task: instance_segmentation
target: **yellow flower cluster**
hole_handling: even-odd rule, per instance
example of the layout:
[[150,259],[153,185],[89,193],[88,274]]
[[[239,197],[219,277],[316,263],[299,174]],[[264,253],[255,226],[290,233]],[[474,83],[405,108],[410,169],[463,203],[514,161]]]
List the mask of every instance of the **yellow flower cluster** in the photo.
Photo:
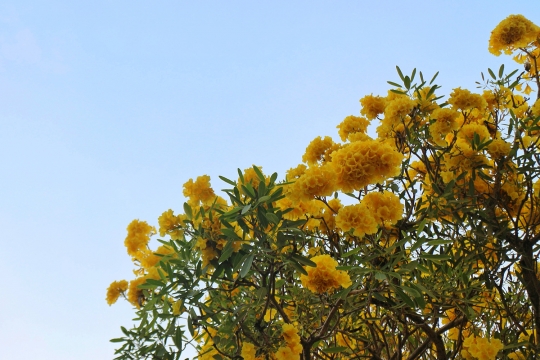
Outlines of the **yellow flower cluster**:
[[286,345],[279,348],[275,354],[276,360],[300,360],[300,355],[302,352],[302,348],[300,336],[298,335],[296,327],[292,324],[283,324],[283,331],[282,335],[285,339]]
[[522,15],[511,15],[500,22],[492,32],[489,41],[489,51],[498,57],[503,50],[505,54],[511,54],[515,49],[526,47],[540,36],[540,28]]
[[312,292],[321,294],[328,291],[339,288],[340,286],[349,287],[352,283],[349,276],[345,271],[335,270],[338,265],[337,261],[327,254],[316,256],[310,259],[316,264],[316,267],[304,267],[308,275],[301,275],[300,278],[302,285],[312,291]]
[[398,196],[388,191],[382,192],[372,192],[367,194],[362,200],[362,204],[366,206],[375,220],[380,225],[384,224],[387,225],[392,225],[402,218],[403,208]]
[[183,220],[185,220],[185,215],[174,215],[173,210],[169,209],[162,214],[158,219],[159,227],[159,233],[161,237],[165,236],[167,233],[171,238],[173,240],[180,240],[183,236],[183,230],[178,227],[183,226]]
[[118,299],[121,294],[125,292],[128,288],[128,283],[125,279],[120,281],[114,281],[114,282],[110,284],[109,288],[107,290],[106,300],[109,305],[111,305],[115,303]]
[[338,129],[338,133],[342,141],[346,141],[351,134],[360,133],[365,133],[370,123],[366,118],[350,115],[343,120],[337,127]]
[[509,155],[511,148],[511,144],[501,139],[494,139],[487,147],[488,152],[494,160],[498,160],[508,155]]
[[504,347],[501,341],[497,339],[493,339],[489,340],[485,338],[480,338],[472,336],[468,336],[463,342],[463,349],[461,353],[462,357],[466,360],[495,360],[498,352]]
[[336,149],[336,145],[333,141],[331,137],[325,136],[323,140],[320,136],[311,141],[307,147],[305,153],[302,158],[302,161],[310,165],[318,163],[320,161],[328,161],[331,153]]
[[360,238],[367,234],[374,234],[378,229],[378,224],[370,210],[364,203],[360,204],[345,206],[340,209],[335,219],[336,226],[346,232],[354,228],[353,236],[354,235]]
[[336,189],[336,177],[333,169],[328,163],[321,166],[313,166],[307,169],[289,188],[289,197],[294,200],[299,201],[308,201],[312,199],[316,196],[330,196]]
[[256,350],[255,345],[250,343],[244,342],[241,351],[241,355],[244,360],[258,360],[263,358],[261,357],[257,357],[256,354]]
[[363,98],[360,101],[362,107],[361,114],[365,116],[370,120],[374,119],[380,114],[384,113],[386,105],[386,99],[382,97],[370,95],[368,95]]
[[434,143],[438,145],[443,147],[447,146],[446,135],[458,129],[459,125],[456,120],[460,114],[456,111],[452,109],[446,108],[440,108],[433,111],[431,118],[437,120],[429,126],[430,133],[432,137]]
[[135,256],[139,250],[145,248],[150,240],[150,236],[154,235],[156,232],[155,228],[144,221],[140,221],[136,219],[129,224],[127,228],[128,234],[124,242],[125,247],[126,246],[128,254],[132,256]]
[[332,154],[332,164],[336,173],[337,179],[337,187],[346,193],[361,189],[370,184],[384,181],[390,177],[398,175],[400,171],[400,167],[403,155],[391,147],[390,145],[373,140],[368,140],[364,141],[357,141],[347,145]]
[[183,186],[183,195],[188,198],[189,198],[188,202],[193,206],[197,206],[201,203],[205,205],[209,205],[214,200],[216,196],[210,184],[210,177],[207,175],[203,175],[198,177],[194,183],[193,179],[189,179]]
[[485,99],[480,95],[471,93],[468,89],[455,88],[448,99],[448,103],[452,105],[454,109],[465,110],[477,109],[482,110],[487,107],[487,103]]

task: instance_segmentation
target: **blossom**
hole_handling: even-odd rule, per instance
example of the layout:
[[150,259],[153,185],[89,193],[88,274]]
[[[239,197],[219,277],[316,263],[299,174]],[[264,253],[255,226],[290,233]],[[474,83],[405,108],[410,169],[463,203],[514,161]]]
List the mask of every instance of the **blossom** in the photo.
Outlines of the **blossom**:
[[385,119],[390,119],[394,122],[398,122],[402,120],[406,116],[410,114],[412,110],[416,105],[416,102],[407,96],[400,96],[395,99],[389,102],[384,111]]
[[366,118],[349,115],[337,126],[338,130],[339,128],[338,133],[342,141],[346,141],[349,135],[360,132],[361,133],[365,133],[370,122]]
[[403,208],[398,196],[388,191],[382,192],[373,192],[369,193],[363,198],[362,203],[364,205],[368,208],[379,225],[386,224],[394,224],[402,218]]
[[329,152],[333,150],[335,144],[329,136],[325,136],[323,140],[319,135],[307,146],[305,153],[302,157],[302,161],[311,165],[315,164],[319,161],[323,161],[327,160],[329,156]]
[[107,290],[106,300],[109,305],[111,305],[115,303],[121,294],[125,292],[128,288],[128,283],[125,279],[120,281],[115,281],[111,283]]
[[184,217],[180,215],[175,216],[172,209],[170,209],[162,213],[162,214],[158,219],[159,228],[159,232],[161,237],[165,236],[168,233],[173,240],[178,240],[182,238],[183,234],[183,230],[179,229],[182,224]]
[[289,197],[294,200],[307,201],[311,200],[316,196],[330,196],[336,189],[336,176],[333,168],[327,164],[320,166],[313,166],[307,169],[304,174],[297,179],[294,184],[291,185],[289,189]]
[[142,304],[142,302],[144,298],[142,290],[138,288],[138,286],[143,284],[146,282],[147,278],[146,276],[141,276],[129,282],[129,288],[127,296],[127,300],[134,306],[138,308],[140,308]]
[[189,202],[192,204],[197,205],[202,202],[205,205],[210,203],[214,200],[216,196],[213,190],[210,185],[210,177],[207,175],[203,175],[198,177],[194,183],[193,179],[189,179],[183,186],[183,195],[189,198]]
[[491,155],[493,159],[499,159],[509,154],[511,149],[511,144],[501,139],[495,139],[487,146],[487,150],[490,155]]
[[242,347],[241,354],[242,358],[245,360],[253,360],[258,359],[256,356],[256,352],[255,345],[250,343],[244,342]]
[[537,99],[531,108],[531,111],[534,116],[540,116],[540,99]]
[[522,15],[510,15],[498,24],[492,32],[489,41],[489,51],[498,57],[503,50],[505,54],[510,54],[515,50],[522,47],[526,47],[540,36],[540,28]]
[[286,345],[279,348],[274,355],[277,360],[299,360],[302,352],[302,348],[300,336],[298,335],[297,330],[295,326],[291,324],[283,324],[283,331],[282,335],[286,343]]
[[316,264],[316,267],[304,267],[308,275],[301,275],[300,278],[303,286],[315,293],[319,293],[320,294],[335,289],[341,286],[348,287],[352,284],[349,276],[345,271],[335,270],[338,265],[337,261],[328,255],[326,254],[316,256],[310,259]]
[[337,178],[337,187],[344,192],[351,192],[362,188],[370,184],[381,182],[390,177],[398,175],[400,171],[400,167],[403,156],[389,145],[373,140],[368,140],[351,143],[337,151],[333,154],[331,164],[335,171]]
[[380,114],[384,113],[384,110],[386,106],[386,99],[379,96],[368,95],[359,100],[362,106],[361,114],[365,116],[371,120],[375,118]]
[[369,208],[365,204],[361,204],[351,205],[343,207],[339,210],[335,220],[336,226],[340,228],[344,231],[354,230],[352,234],[358,237],[362,237],[366,234],[373,234],[378,230],[378,226],[377,222]]
[[298,178],[306,171],[307,167],[307,166],[303,164],[299,164],[298,166],[294,168],[290,168],[286,173],[286,177],[288,180],[292,180],[293,179]]
[[491,360],[495,360],[498,352],[504,347],[501,341],[497,339],[493,339],[489,340],[485,338],[478,337],[472,336],[468,336],[463,342],[463,349],[461,353],[464,359]]
[[436,120],[435,122],[430,125],[429,129],[432,136],[433,140],[437,145],[442,146],[447,146],[445,139],[446,135],[451,132],[458,129],[458,124],[456,120],[459,116],[458,112],[452,109],[446,108],[440,108],[433,111],[431,117]]
[[481,110],[485,109],[487,107],[487,103],[485,99],[480,95],[471,93],[468,89],[455,88],[448,99],[448,103],[452,105],[454,109],[465,110],[470,110],[474,108]]
[[126,246],[128,254],[134,257],[138,251],[146,247],[150,239],[151,235],[155,234],[156,231],[154,227],[147,224],[147,222],[136,219],[129,224],[127,228],[128,234],[124,242],[125,247]]

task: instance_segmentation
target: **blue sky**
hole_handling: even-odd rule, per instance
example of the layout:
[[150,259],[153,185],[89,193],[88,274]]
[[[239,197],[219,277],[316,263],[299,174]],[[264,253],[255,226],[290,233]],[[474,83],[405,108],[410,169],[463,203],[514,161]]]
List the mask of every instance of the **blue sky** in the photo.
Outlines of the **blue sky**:
[[267,172],[283,172],[299,163],[307,144],[318,135],[337,137],[336,125],[347,115],[359,113],[359,99],[369,93],[385,95],[389,80],[397,80],[396,64],[409,73],[415,67],[429,77],[438,71],[442,95],[461,85],[473,90],[481,71],[507,63],[507,69],[517,68],[506,56],[494,57],[486,50],[490,31],[507,15],[520,13],[540,25],[537,1],[369,1],[85,1],[46,1],[4,0],[0,6],[0,224],[1,228],[0,272],[4,274],[0,308],[0,347],[6,359],[111,359],[114,347],[108,340],[121,335],[119,326],[129,326],[134,313],[125,301],[109,307],[103,298],[110,281],[133,278],[132,265],[123,245],[127,224],[135,217],[157,225],[157,217],[168,208],[182,210],[182,184],[190,178],[208,173],[216,190],[223,186],[217,175],[235,178],[236,169],[258,164]]

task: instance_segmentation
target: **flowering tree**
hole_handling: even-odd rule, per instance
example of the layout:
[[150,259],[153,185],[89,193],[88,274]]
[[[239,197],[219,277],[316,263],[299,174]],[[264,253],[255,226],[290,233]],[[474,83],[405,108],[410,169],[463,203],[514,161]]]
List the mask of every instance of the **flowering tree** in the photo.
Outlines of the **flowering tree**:
[[[137,309],[138,324],[118,339],[117,359],[179,359],[186,346],[195,346],[201,359],[490,359],[533,359],[540,351],[540,283],[537,264],[540,242],[540,101],[538,97],[540,86],[540,28],[519,14],[504,19],[491,34],[488,50],[496,55],[509,54],[525,68],[506,74],[503,66],[480,83],[481,94],[456,87],[446,101],[437,93],[436,76],[426,80],[421,72],[405,76],[398,67],[399,82],[388,82],[393,87],[385,97],[369,95],[361,99],[361,116],[348,116],[337,126],[341,143],[327,137],[314,139],[307,147],[301,164],[289,170],[281,182],[277,174],[265,175],[257,165],[240,172],[237,180],[220,178],[230,187],[219,197],[211,187],[208,175],[184,183],[185,202],[182,213],[164,212],[158,219],[159,229],[136,219],[129,225],[125,246],[137,267],[135,280],[112,282],[106,294],[110,305],[122,295]],[[154,251],[148,248],[150,237],[159,234],[162,245]],[[376,125],[376,139],[366,133],[369,125]]]

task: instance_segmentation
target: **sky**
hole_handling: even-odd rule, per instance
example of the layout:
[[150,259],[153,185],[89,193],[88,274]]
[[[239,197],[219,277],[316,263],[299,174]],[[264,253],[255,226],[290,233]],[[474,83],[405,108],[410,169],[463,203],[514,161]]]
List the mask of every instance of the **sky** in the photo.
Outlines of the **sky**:
[[508,71],[519,67],[508,56],[494,57],[487,49],[490,31],[509,14],[522,14],[540,26],[537,0],[523,1],[243,1],[111,1],[3,0],[0,6],[0,227],[0,273],[4,274],[0,303],[0,344],[3,359],[80,360],[113,359],[115,346],[109,339],[121,336],[120,326],[131,327],[134,310],[125,300],[109,307],[105,301],[106,288],[114,280],[133,279],[133,265],[123,245],[128,223],[137,218],[157,226],[157,217],[168,208],[181,212],[183,201],[182,186],[187,180],[207,173],[215,190],[225,187],[217,175],[236,178],[236,169],[260,165],[266,173],[284,174],[286,170],[299,164],[307,144],[317,136],[331,136],[338,140],[336,127],[347,115],[359,115],[359,99],[367,94],[385,95],[390,86],[386,81],[397,81],[396,64],[409,75],[414,67],[428,78],[439,71],[440,95],[448,95],[456,86],[474,90],[481,73],[505,64]]

